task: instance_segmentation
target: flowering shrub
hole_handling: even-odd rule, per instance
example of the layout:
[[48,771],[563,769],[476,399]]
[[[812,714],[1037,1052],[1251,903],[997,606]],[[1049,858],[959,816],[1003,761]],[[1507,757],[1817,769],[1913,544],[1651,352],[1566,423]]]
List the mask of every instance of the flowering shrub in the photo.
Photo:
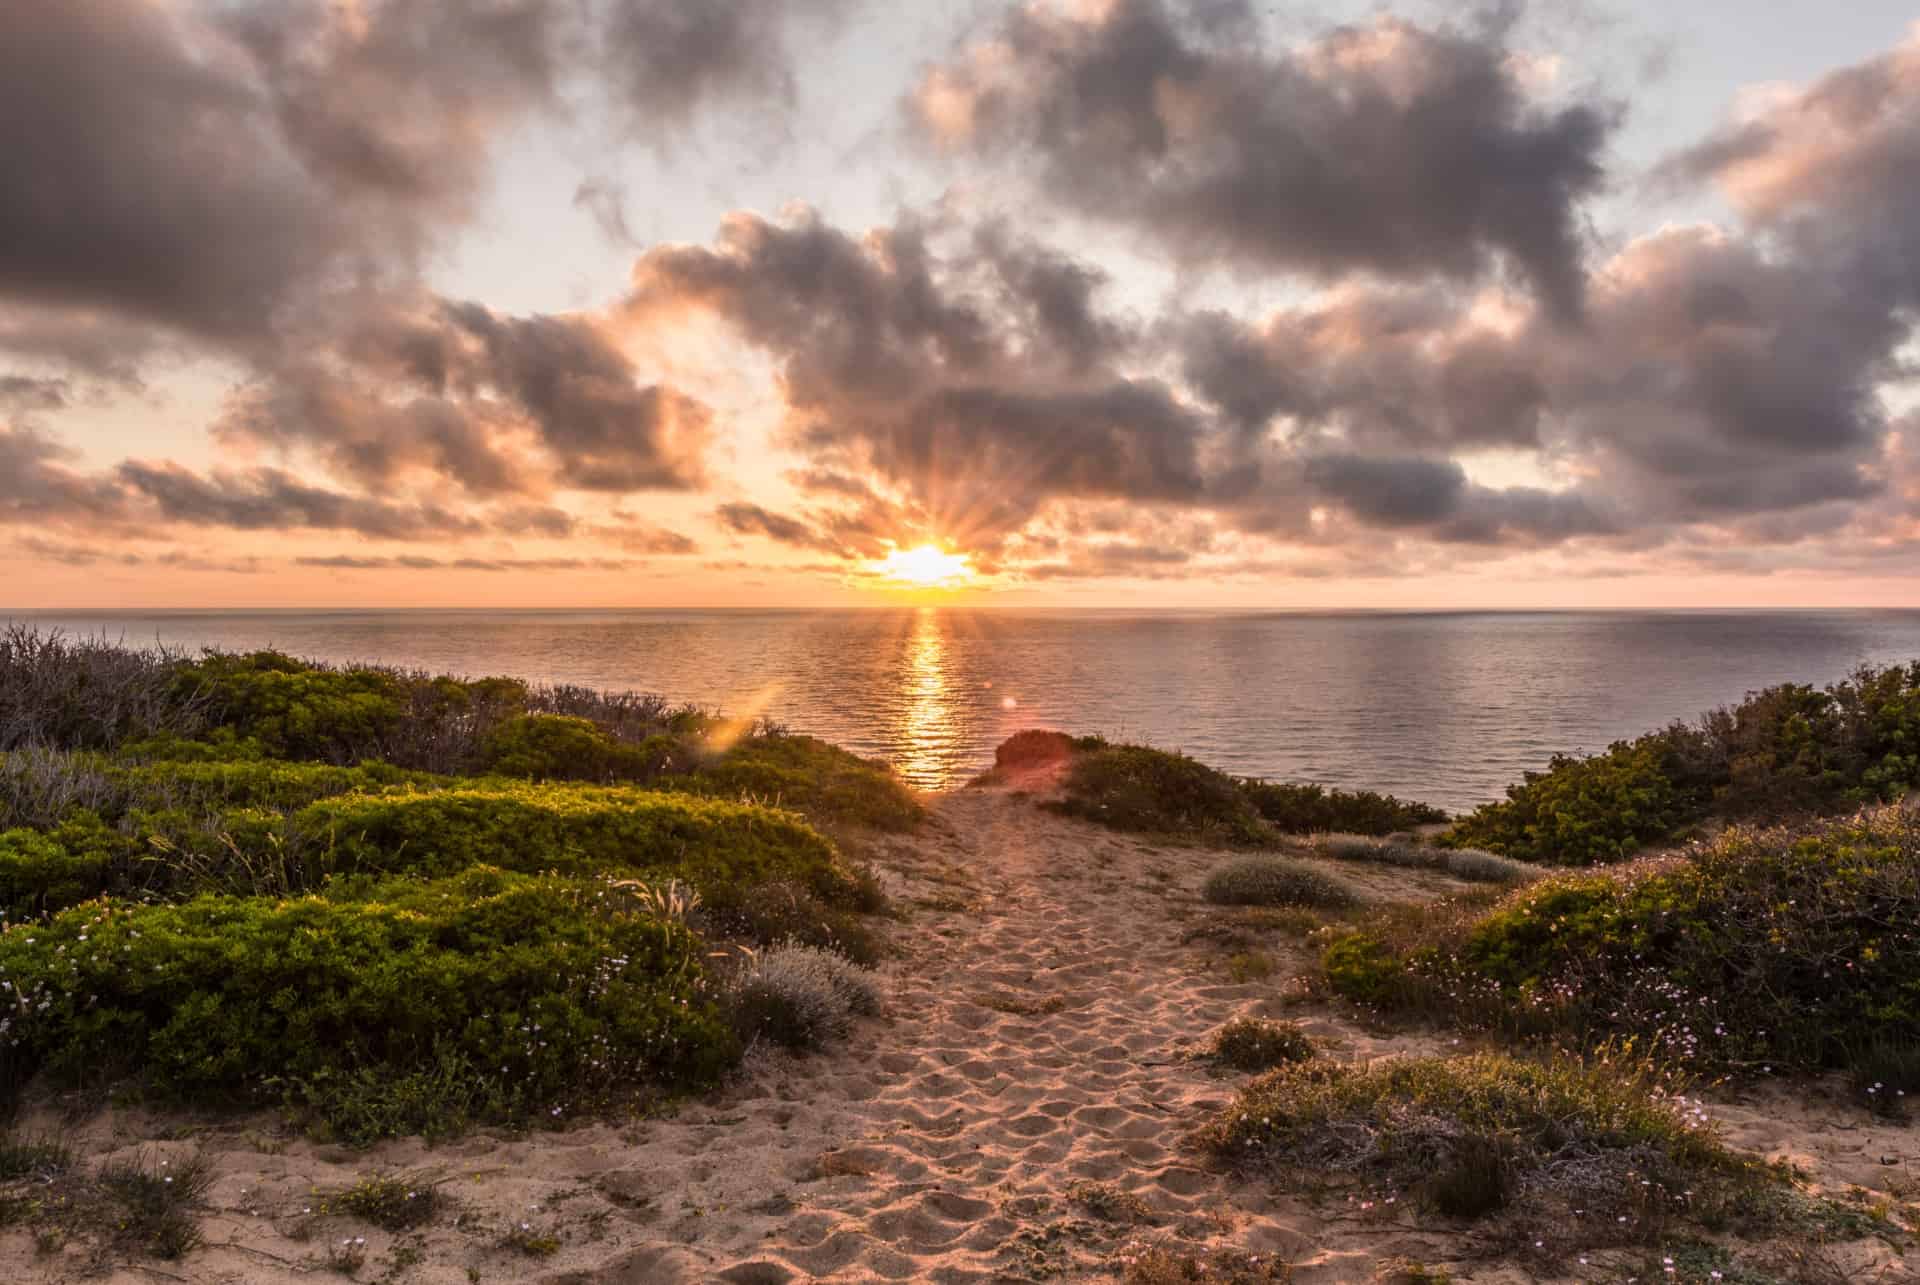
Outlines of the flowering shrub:
[[605,883],[478,869],[438,882],[395,881],[342,898],[311,896],[289,900],[206,896],[181,905],[135,906],[99,901],[0,934],[0,1081],[16,1086],[41,1069],[68,1083],[137,1074],[157,1093],[178,1098],[253,1101],[370,1066],[398,1076],[458,1056],[495,1085],[498,1102],[523,1111],[634,1083],[698,1086],[711,1083],[738,1054],[693,936],[683,925],[646,914]]
[[1692,1065],[1749,1069],[1849,1067],[1885,1031],[1920,1025],[1920,815],[1898,808],[1880,808],[1847,819],[1797,828],[1736,828],[1682,856],[1647,860],[1603,872],[1562,874],[1520,889],[1477,916],[1438,911],[1396,926],[1380,923],[1331,943],[1322,962],[1335,989],[1361,1001],[1527,1032],[1592,1040],[1628,1036],[1648,1051]]

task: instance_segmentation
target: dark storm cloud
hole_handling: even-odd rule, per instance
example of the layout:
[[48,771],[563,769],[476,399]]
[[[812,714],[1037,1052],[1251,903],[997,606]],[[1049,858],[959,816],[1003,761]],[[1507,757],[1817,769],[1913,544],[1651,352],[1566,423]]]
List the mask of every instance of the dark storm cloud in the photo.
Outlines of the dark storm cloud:
[[1602,154],[1617,114],[1610,104],[1588,101],[1551,109],[1531,102],[1500,20],[1489,17],[1470,27],[1425,27],[1390,17],[1328,32],[1304,47],[1281,52],[1264,46],[1244,4],[1184,6],[1169,0],[1114,0],[1073,13],[1036,3],[1016,7],[953,59],[929,72],[911,100],[912,117],[929,138],[995,160],[1032,163],[1050,196],[1084,213],[1143,227],[1185,259],[1211,263],[1229,259],[1331,279],[1360,269],[1400,277],[1472,278],[1498,257],[1511,262],[1562,319],[1578,313],[1583,284],[1580,203],[1602,185]]

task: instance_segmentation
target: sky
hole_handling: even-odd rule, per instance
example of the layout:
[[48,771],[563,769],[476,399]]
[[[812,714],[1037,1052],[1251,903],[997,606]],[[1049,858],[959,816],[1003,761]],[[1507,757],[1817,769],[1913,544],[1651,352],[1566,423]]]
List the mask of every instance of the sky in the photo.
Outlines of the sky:
[[906,602],[1214,608],[1920,606],[1920,26],[1905,3],[1273,4],[1215,0],[0,0],[0,607],[839,606]]

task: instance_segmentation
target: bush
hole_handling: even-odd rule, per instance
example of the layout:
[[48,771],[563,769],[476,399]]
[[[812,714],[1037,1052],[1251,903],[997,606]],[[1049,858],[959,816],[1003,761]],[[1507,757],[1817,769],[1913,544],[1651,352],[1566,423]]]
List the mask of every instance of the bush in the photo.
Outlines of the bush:
[[1082,740],[1063,781],[1065,797],[1053,806],[1057,811],[1125,831],[1178,837],[1225,846],[1267,847],[1275,838],[1236,780],[1181,754],[1141,747]]
[[701,946],[683,925],[644,913],[606,884],[475,869],[455,879],[360,889],[358,901],[314,896],[285,901],[208,896],[174,906],[87,905],[39,924],[0,931],[0,969],[19,1005],[0,1025],[0,1079],[16,1087],[38,1071],[69,1083],[135,1074],[162,1097],[257,1101],[277,1089],[304,1100],[303,1085],[372,1069],[397,1076],[420,1072],[456,1053],[503,1079],[502,1103],[515,1111],[647,1083],[692,1088],[712,1083],[738,1052],[703,969]]
[[1617,861],[1643,847],[1673,838],[1704,819],[1775,822],[1812,814],[1827,814],[1898,799],[1920,783],[1920,661],[1881,669],[1862,667],[1849,679],[1822,689],[1790,683],[1751,694],[1739,705],[1710,712],[1691,725],[1678,723],[1590,757],[1556,756],[1545,773],[1528,773],[1502,803],[1488,804],[1457,823],[1446,842],[1481,847],[1515,858],[1568,866]]
[[1438,850],[1443,862],[1442,869],[1462,881],[1499,884],[1526,883],[1540,876],[1540,871],[1524,863],[1489,852],[1472,848],[1460,848],[1449,850]]
[[0,825],[52,828],[77,814],[89,813],[111,826],[140,813],[210,813],[229,808],[261,808],[290,812],[327,797],[356,792],[370,793],[398,787],[433,789],[456,784],[454,778],[401,770],[376,761],[347,767],[257,759],[131,763],[102,755],[39,751],[19,751],[0,756]]
[[1699,813],[1702,798],[1681,792],[1666,764],[1662,738],[1617,743],[1604,754],[1585,758],[1554,756],[1546,773],[1527,773],[1523,784],[1508,789],[1508,802],[1486,805],[1460,821],[1441,839],[1445,845],[1483,848],[1516,859],[1562,865],[1590,865],[1620,861],[1645,845],[1666,839]]
[[1334,989],[1357,999],[1492,1026],[1589,1042],[1617,1036],[1691,1066],[1720,1069],[1849,1067],[1888,1029],[1912,1029],[1920,1020],[1920,815],[1885,807],[1850,819],[1798,828],[1736,828],[1680,857],[1650,860],[1603,872],[1562,874],[1520,889],[1478,915],[1434,911],[1392,933],[1375,926],[1331,944],[1323,961]]
[[42,632],[27,625],[11,625],[0,631],[0,751],[29,747],[68,749],[107,749],[129,740],[171,733],[192,733],[200,726],[200,711],[191,703],[176,699],[173,676],[184,662],[174,653],[157,650],[129,650],[101,640],[74,640],[59,632]]
[[1295,1062],[1310,1060],[1317,1053],[1314,1044],[1297,1024],[1254,1018],[1239,1018],[1228,1023],[1215,1033],[1208,1050],[1210,1058],[1217,1063],[1241,1071],[1256,1072]]
[[0,832],[0,920],[19,922],[51,910],[63,909],[98,896],[107,884],[113,870],[124,861],[124,850],[103,827],[73,820],[50,834],[21,828]]
[[1442,871],[1464,881],[1491,883],[1521,883],[1540,876],[1537,867],[1476,849],[1442,849],[1389,838],[1377,838],[1344,834],[1330,834],[1319,838],[1315,848],[1329,859],[1374,863]]
[[887,765],[864,759],[815,738],[789,735],[762,735],[749,738],[685,776],[668,778],[663,784],[669,788],[734,799],[748,799],[797,811],[821,823],[858,825],[884,831],[905,832],[915,828],[925,811],[912,792]]
[[1201,1130],[1200,1141],[1233,1164],[1274,1166],[1316,1176],[1329,1174],[1418,1195],[1452,1217],[1475,1217],[1509,1206],[1526,1237],[1576,1238],[1584,1246],[1642,1242],[1672,1222],[1713,1222],[1755,1209],[1754,1194],[1774,1181],[1767,1170],[1726,1150],[1709,1132],[1697,1107],[1666,1092],[1649,1066],[1617,1058],[1588,1067],[1568,1061],[1544,1065],[1489,1054],[1451,1058],[1395,1058],[1356,1066],[1317,1061],[1285,1065],[1252,1081],[1230,1107]]
[[832,950],[861,965],[873,965],[884,953],[879,939],[853,912],[829,906],[807,886],[788,880],[780,880],[755,886],[742,893],[736,904],[724,910],[708,912],[703,918],[708,929],[720,935],[740,937],[764,946],[792,944]]
[[1369,791],[1347,792],[1310,784],[1283,784],[1251,779],[1243,782],[1243,788],[1258,813],[1278,831],[1299,834],[1334,831],[1381,836],[1428,824],[1443,823],[1449,819],[1445,811],[1420,803],[1406,803],[1392,796]]
[[341,670],[311,665],[277,652],[265,651],[242,655],[211,653],[180,669],[174,679],[176,700],[205,706],[209,721],[236,737],[257,741],[271,756],[347,764],[384,756],[383,747],[409,713],[407,684],[396,672],[365,668]]
[[1058,731],[1028,729],[1014,734],[995,749],[995,770],[1014,770],[1067,761],[1079,750],[1097,750],[1105,744],[1097,738],[1075,738]]
[[756,954],[733,984],[728,996],[736,1031],[744,1042],[764,1039],[795,1050],[817,1049],[850,1035],[854,1016],[876,1014],[879,1010],[879,993],[865,974],[840,955],[813,947],[793,945],[772,948]]
[[1279,858],[1262,856],[1234,859],[1214,869],[1207,877],[1202,891],[1206,900],[1215,904],[1249,906],[1304,906],[1332,909],[1355,905],[1358,899],[1354,891],[1337,879],[1308,865]]
[[654,780],[670,766],[679,744],[671,737],[658,734],[635,746],[619,741],[585,718],[546,714],[516,715],[498,725],[486,736],[481,757],[482,770],[503,776],[541,781],[642,782]]
[[489,783],[435,792],[344,797],[320,801],[287,819],[288,844],[308,863],[309,879],[323,872],[446,875],[483,863],[526,872],[551,870],[578,876],[618,872],[681,880],[696,888],[711,907],[730,908],[754,884],[783,879],[796,881],[833,903],[851,904],[853,876],[839,865],[833,846],[798,818],[769,808],[634,789]]

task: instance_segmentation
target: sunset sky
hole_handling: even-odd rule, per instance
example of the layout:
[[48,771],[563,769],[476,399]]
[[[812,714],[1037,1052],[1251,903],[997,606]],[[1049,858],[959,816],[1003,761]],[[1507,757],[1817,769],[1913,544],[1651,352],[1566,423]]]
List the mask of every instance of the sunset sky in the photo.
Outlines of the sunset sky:
[[1920,35],[1911,0],[1371,6],[1155,0],[0,0],[0,607],[864,605],[899,601],[1220,607],[1920,605]]

